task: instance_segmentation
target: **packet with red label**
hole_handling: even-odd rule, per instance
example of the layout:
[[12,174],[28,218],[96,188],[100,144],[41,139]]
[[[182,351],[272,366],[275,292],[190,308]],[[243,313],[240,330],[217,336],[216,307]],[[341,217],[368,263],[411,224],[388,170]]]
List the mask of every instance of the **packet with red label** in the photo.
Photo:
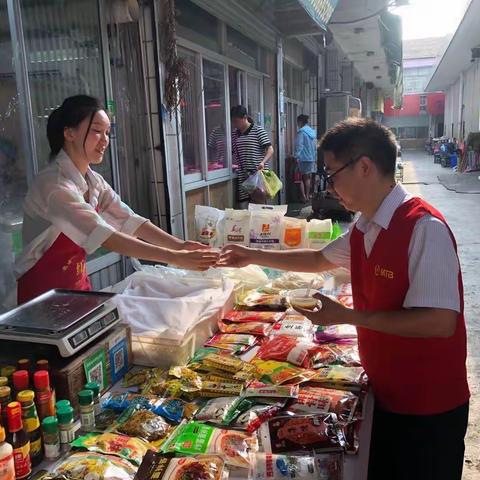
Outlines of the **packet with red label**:
[[256,367],[258,379],[262,382],[277,385],[297,385],[307,381],[316,375],[315,371],[296,367],[286,362],[281,362],[273,360],[263,360],[255,358],[250,362]]
[[227,314],[223,315],[223,320],[227,320],[231,322],[238,323],[258,322],[275,323],[281,320],[285,317],[285,312],[259,311],[242,311],[230,310]]
[[220,320],[218,323],[219,330],[223,333],[238,334],[248,334],[264,336],[268,335],[272,327],[270,323],[264,322],[250,322],[240,323],[232,322],[228,320]]

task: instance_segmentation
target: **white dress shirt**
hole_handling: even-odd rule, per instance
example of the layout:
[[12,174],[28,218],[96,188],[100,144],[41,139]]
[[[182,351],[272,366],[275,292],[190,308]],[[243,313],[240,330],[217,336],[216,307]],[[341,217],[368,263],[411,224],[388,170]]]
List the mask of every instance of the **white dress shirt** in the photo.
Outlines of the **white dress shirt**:
[[[409,277],[410,285],[403,304],[405,308],[421,307],[449,309],[460,312],[460,298],[458,286],[459,261],[449,232],[445,224],[431,215],[425,215],[415,225],[409,245]],[[368,257],[381,230],[388,228],[396,209],[413,196],[400,184],[397,184],[383,201],[371,221],[361,214],[356,223],[357,228],[364,234],[364,243],[365,251]],[[350,269],[350,230],[336,240],[325,247],[322,251],[326,259],[337,266]],[[391,252],[394,254],[394,245]]]
[[[59,235],[63,233],[90,254],[99,248],[114,232],[119,231],[131,235],[144,223],[148,220],[134,213],[127,205],[123,203],[118,195],[101,175],[89,168],[84,178],[66,153],[62,149],[51,164],[37,175],[30,187],[24,202],[23,239],[23,250],[16,262],[15,271],[18,278],[31,269],[56,240]],[[88,202],[83,198],[88,191]]]

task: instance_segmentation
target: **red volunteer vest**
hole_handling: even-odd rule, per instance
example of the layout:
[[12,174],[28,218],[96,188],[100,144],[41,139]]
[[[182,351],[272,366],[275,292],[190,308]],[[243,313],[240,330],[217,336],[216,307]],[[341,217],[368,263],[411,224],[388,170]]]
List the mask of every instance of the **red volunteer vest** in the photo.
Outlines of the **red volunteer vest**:
[[[426,415],[446,412],[468,402],[469,394],[466,372],[466,335],[463,311],[463,288],[461,272],[458,279],[461,312],[457,317],[456,331],[451,338],[412,338],[387,334],[359,327],[358,336],[361,361],[372,385],[376,400],[380,408],[393,413]],[[395,311],[402,310],[405,297],[409,288],[408,251],[413,230],[418,220],[429,213],[447,225],[441,213],[419,198],[413,198],[400,206],[394,214],[387,230],[382,229],[368,259],[365,252],[363,233],[354,226],[351,236],[351,268],[354,309],[361,311]],[[449,229],[455,248],[456,244],[452,233]]]

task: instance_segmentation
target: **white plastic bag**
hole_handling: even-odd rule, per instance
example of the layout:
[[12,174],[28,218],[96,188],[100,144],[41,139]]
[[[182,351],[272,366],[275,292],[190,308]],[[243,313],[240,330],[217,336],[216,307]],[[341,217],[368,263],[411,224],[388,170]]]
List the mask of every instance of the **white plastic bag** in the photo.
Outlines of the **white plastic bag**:
[[250,235],[250,247],[254,248],[280,250],[282,231],[282,224],[283,218],[287,211],[288,205],[265,205],[249,204],[249,209],[251,212]]
[[214,247],[220,247],[223,241],[223,236],[222,232],[224,212],[211,206],[195,205],[195,220],[196,238],[200,243]]
[[319,250],[325,247],[330,241],[332,235],[333,227],[331,219],[320,220],[316,219],[313,219],[308,222],[307,228],[307,232],[308,248]]
[[260,190],[262,192],[266,193],[265,181],[262,172],[259,170],[247,178],[241,185],[248,193],[252,193],[256,190]]
[[224,229],[224,245],[237,244],[248,246],[249,244],[250,223],[251,213],[247,210],[236,210],[227,208],[225,210]]

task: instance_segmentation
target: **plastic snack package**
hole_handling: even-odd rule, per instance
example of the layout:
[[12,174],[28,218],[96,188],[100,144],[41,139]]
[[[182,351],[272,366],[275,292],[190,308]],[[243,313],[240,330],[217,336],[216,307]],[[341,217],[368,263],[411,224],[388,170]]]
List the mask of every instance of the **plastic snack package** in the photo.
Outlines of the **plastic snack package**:
[[222,224],[224,216],[224,211],[212,207],[199,205],[195,205],[195,216],[196,238],[200,243],[214,247],[220,247],[223,241]]
[[315,335],[315,341],[319,343],[341,342],[345,340],[357,339],[357,332],[356,327],[346,324],[338,324],[340,325],[318,326]]
[[231,322],[227,320],[219,320],[218,325],[220,332],[224,333],[237,334],[249,334],[261,336],[267,336],[273,326],[269,323],[263,322],[247,322],[243,323]]
[[238,403],[240,397],[220,397],[218,398],[213,398],[207,402],[204,406],[199,409],[195,415],[195,421],[212,423],[218,425],[222,425],[229,410]]
[[257,381],[255,381],[250,383],[243,393],[243,397],[283,398],[297,398],[299,393],[299,385],[270,385]]
[[181,380],[182,385],[181,390],[187,393],[196,392],[202,389],[202,380],[200,376],[195,372],[187,367],[178,366],[170,367],[169,375],[177,378]]
[[204,358],[208,355],[212,353],[220,354],[224,354],[221,350],[213,347],[201,347],[196,351],[192,357],[189,362],[189,364],[197,364],[203,361]]
[[254,248],[280,250],[281,246],[281,239],[283,231],[282,222],[285,215],[288,209],[288,205],[263,205],[249,204],[249,210],[251,211],[250,234],[250,247]]
[[251,310],[284,312],[287,308],[287,303],[284,296],[277,294],[272,294],[264,293],[254,290],[239,296],[237,299],[235,308],[238,310]]
[[[113,430],[121,434],[138,438],[150,443],[160,441],[165,439],[167,435],[171,432],[172,428],[162,417],[150,411],[133,407],[126,410],[118,419],[113,426]],[[160,443],[154,443],[155,447]]]
[[281,362],[273,360],[263,360],[256,358],[251,362],[257,368],[258,379],[262,382],[277,385],[289,384],[290,385],[296,385],[308,381],[317,374],[315,371],[309,370],[296,367],[287,362]]
[[136,468],[129,462],[120,458],[89,452],[74,452],[67,457],[61,460],[54,466],[53,470],[56,475],[63,475],[70,480],[83,480],[92,478],[96,480],[131,480],[135,477]]
[[223,316],[223,320],[225,320],[234,323],[245,323],[252,322],[271,323],[275,323],[281,320],[285,317],[285,313],[281,312],[265,311],[242,311],[232,310]]
[[258,430],[262,424],[279,413],[284,406],[284,402],[278,402],[270,405],[255,405],[239,415],[229,426],[238,429],[247,431],[248,433],[252,433]]
[[301,248],[305,248],[307,243],[306,238],[307,221],[304,219],[300,219],[288,217],[284,217],[283,222],[283,232],[282,237],[281,248],[286,250],[290,249]]
[[271,287],[280,290],[294,290],[304,288],[308,288],[311,283],[311,288],[315,290],[321,289],[325,283],[325,279],[324,274],[299,272],[292,272],[288,271],[271,281]]
[[344,457],[343,453],[337,452],[332,453],[320,453],[315,455],[315,458],[318,471],[318,480],[343,480],[344,476],[343,471],[344,461]]
[[102,408],[100,414],[95,417],[95,426],[94,430],[97,432],[104,432],[110,429],[113,424],[114,424],[121,414],[120,412],[117,412],[112,409]]
[[227,208],[225,209],[224,232],[224,245],[237,244],[249,246],[250,238],[249,239],[250,229],[250,221],[251,213],[247,210],[235,210]]
[[205,346],[209,346],[224,345],[232,344],[245,346],[250,347],[257,343],[257,337],[253,335],[239,334],[216,334],[209,340],[205,344]]
[[317,219],[313,219],[308,222],[307,231],[307,247],[311,249],[320,250],[324,248],[331,240],[333,230],[332,219],[319,220]]
[[275,324],[269,334],[273,336],[282,335],[287,335],[293,337],[297,337],[312,340],[314,328],[312,322],[307,318],[298,314],[287,314],[283,320]]
[[155,413],[173,423],[180,423],[184,419],[190,419],[198,409],[198,407],[195,403],[189,402],[176,398],[164,398],[159,401],[154,410]]
[[142,463],[135,477],[135,480],[222,480],[224,472],[224,462],[221,457],[209,455],[198,455],[190,457],[175,458],[171,455],[156,454],[150,450],[146,454]]
[[243,384],[225,382],[209,381],[204,381],[202,389],[198,394],[202,397],[211,397],[213,398],[221,396],[238,396],[242,394],[243,388]]
[[197,422],[182,423],[163,445],[161,450],[165,453],[173,453],[186,455],[203,454],[221,455],[226,464],[244,468],[249,468],[249,456],[250,452],[258,450],[258,443],[256,437],[239,431],[225,430],[221,429],[205,424]]
[[335,413],[339,421],[345,423],[352,421],[356,412],[359,399],[357,395],[343,390],[329,389],[320,387],[306,386],[301,386],[298,396],[284,411],[293,415],[323,414],[330,413]]
[[146,442],[138,438],[134,438],[124,435],[107,432],[102,434],[90,433],[78,438],[71,443],[71,446],[75,448],[83,448],[93,452],[118,456],[139,466],[145,454],[151,446]]
[[248,480],[262,480],[266,479],[279,480],[291,479],[314,480],[318,480],[319,476],[316,457],[310,456],[293,456],[277,454],[259,453],[252,455],[249,472]]
[[145,395],[130,393],[110,393],[105,399],[102,404],[102,408],[111,409],[117,412],[122,412],[132,406],[144,407],[149,410],[154,410],[159,401],[158,397],[151,395]]
[[317,370],[310,380],[313,383],[317,383],[325,387],[349,390],[358,391],[365,387],[367,382],[367,377],[363,368],[364,367],[347,367],[339,365],[332,365],[327,367],[323,367]]
[[303,450],[328,451],[343,450],[345,442],[342,430],[335,414],[327,414],[325,415],[288,416],[276,417],[261,426],[260,433],[262,444],[266,453],[274,453],[293,452]]

